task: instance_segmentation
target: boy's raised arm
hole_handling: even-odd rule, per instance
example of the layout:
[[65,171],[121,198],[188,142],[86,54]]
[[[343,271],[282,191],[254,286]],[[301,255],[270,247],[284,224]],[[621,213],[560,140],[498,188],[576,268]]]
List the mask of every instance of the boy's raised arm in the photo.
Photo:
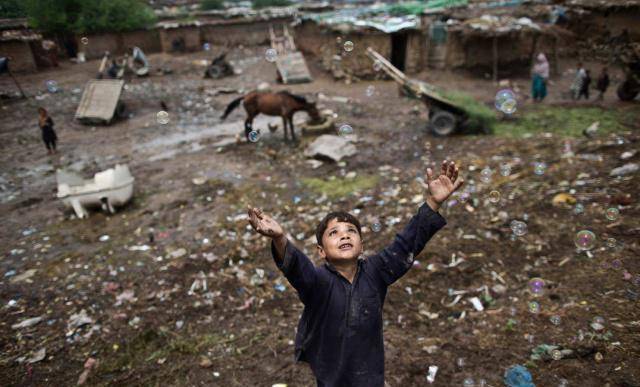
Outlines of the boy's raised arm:
[[283,230],[279,224],[269,216],[265,214],[259,209],[250,207],[248,210],[250,224],[257,232],[264,236],[272,238],[271,250],[275,262],[277,266],[283,273],[292,286],[296,289],[302,302],[306,304],[311,299],[317,279],[317,273],[315,267],[309,258],[288,241]]
[[446,224],[445,219],[437,212],[441,204],[456,190],[463,184],[462,178],[458,178],[458,169],[453,162],[449,163],[445,160],[442,165],[442,173],[435,178],[431,169],[427,169],[427,183],[428,189],[426,203],[420,207],[417,214],[413,216],[403,231],[397,234],[393,242],[377,254],[369,258],[373,265],[377,268],[384,283],[388,286],[404,275],[412,266],[414,257],[418,255],[432,236]]

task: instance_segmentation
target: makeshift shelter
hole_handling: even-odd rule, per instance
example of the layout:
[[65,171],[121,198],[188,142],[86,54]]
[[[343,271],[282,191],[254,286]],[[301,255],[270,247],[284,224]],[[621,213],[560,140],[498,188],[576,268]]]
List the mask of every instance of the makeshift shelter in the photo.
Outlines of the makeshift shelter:
[[0,19],[0,56],[3,57],[11,58],[12,68],[15,72],[27,72],[36,71],[38,67],[37,54],[38,56],[38,47],[41,43],[42,37],[41,35],[28,28],[26,19]]
[[461,21],[450,19],[445,23],[435,23],[431,26],[429,35],[430,53],[439,53],[430,57],[429,64],[433,67],[462,68],[491,75],[494,80],[504,76],[528,74],[534,56],[539,52],[544,52],[551,61],[552,69],[557,69],[558,55],[558,47],[565,38],[571,36],[570,32],[558,26],[545,24],[539,24],[526,17],[518,18],[507,16],[484,15],[480,17]]

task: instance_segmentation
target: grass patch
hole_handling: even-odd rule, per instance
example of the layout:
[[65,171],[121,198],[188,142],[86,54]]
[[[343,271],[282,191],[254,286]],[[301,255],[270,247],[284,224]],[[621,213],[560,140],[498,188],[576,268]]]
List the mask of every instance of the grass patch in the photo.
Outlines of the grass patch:
[[494,135],[510,137],[522,137],[528,134],[544,132],[549,132],[570,137],[582,136],[582,131],[588,127],[594,122],[599,121],[599,134],[605,134],[625,130],[625,123],[640,118],[640,112],[627,112],[623,114],[614,110],[607,110],[596,107],[577,107],[545,106],[540,105],[536,107],[522,112],[520,116],[516,116],[512,120],[497,123],[494,127]]
[[488,131],[496,125],[497,119],[493,109],[478,101],[473,97],[467,94],[460,92],[455,91],[451,92],[447,92],[444,96],[455,104],[464,108],[468,115],[467,128],[476,131]]
[[331,179],[307,178],[302,179],[303,183],[312,190],[322,195],[323,194],[332,199],[343,197],[358,191],[375,187],[378,181],[379,177],[374,175],[359,175],[352,179],[340,178]]

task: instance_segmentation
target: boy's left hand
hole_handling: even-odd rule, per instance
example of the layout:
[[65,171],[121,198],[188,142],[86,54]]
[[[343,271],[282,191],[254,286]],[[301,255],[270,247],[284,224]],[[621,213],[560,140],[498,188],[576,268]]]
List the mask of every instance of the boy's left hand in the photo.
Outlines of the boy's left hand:
[[458,178],[458,168],[453,161],[448,162],[445,159],[442,164],[441,173],[439,176],[435,177],[433,172],[430,167],[427,170],[427,184],[428,188],[427,199],[427,204],[435,211],[437,211],[442,203],[454,192],[461,187],[464,182],[462,178]]

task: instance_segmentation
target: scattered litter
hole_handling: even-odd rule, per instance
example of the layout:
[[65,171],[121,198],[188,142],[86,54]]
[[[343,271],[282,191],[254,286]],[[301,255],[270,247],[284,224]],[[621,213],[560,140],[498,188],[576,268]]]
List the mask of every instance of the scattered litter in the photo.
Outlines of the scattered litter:
[[532,381],[532,377],[530,373],[527,368],[521,365],[515,365],[508,369],[505,373],[504,378],[504,382],[507,387],[535,387]]
[[23,273],[15,276],[10,279],[11,284],[12,283],[18,283],[24,281],[28,281],[37,272],[37,269],[31,269],[27,270]]
[[427,377],[427,381],[432,384],[435,380],[438,369],[438,367],[434,365],[433,366],[429,366]]
[[41,322],[43,318],[39,316],[39,317],[28,318],[28,319],[23,320],[19,323],[18,323],[11,325],[12,329],[18,329],[27,328],[35,325]]

